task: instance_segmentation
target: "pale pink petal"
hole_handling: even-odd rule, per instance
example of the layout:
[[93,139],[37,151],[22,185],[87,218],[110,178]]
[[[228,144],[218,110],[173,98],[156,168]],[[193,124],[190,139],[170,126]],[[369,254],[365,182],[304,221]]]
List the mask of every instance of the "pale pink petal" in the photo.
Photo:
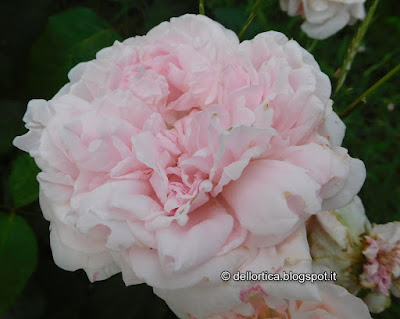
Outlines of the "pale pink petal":
[[[229,184],[224,190],[222,194],[229,204],[234,210],[238,218],[242,225],[255,235],[270,237],[270,244],[273,245],[279,242],[292,233],[296,226],[310,216],[320,210],[320,200],[318,196],[318,192],[320,186],[309,177],[304,169],[298,167],[287,163],[270,160],[259,160],[251,163],[245,170],[240,179],[240,183]],[[299,211],[292,207],[287,199],[291,196],[299,196],[301,206]],[[308,189],[305,186],[304,180],[307,180]]]

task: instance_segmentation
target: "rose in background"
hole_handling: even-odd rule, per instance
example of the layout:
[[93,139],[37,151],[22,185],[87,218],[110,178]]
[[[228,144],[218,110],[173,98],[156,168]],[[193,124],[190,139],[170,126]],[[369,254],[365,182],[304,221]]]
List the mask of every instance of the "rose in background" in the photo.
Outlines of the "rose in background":
[[280,5],[282,10],[288,13],[289,16],[296,16],[301,15],[305,21],[301,26],[302,30],[311,38],[322,40],[328,38],[342,29],[349,24],[354,24],[357,20],[361,20],[365,18],[364,0],[280,0]]
[[51,223],[51,244],[55,263],[66,270],[84,269],[91,281],[101,280],[121,271],[126,285],[145,283],[160,289],[186,288],[203,281],[219,282],[222,270],[234,271],[251,262],[265,250],[278,245],[300,228],[308,217],[325,209],[337,209],[347,204],[360,189],[365,177],[365,167],[361,161],[351,158],[341,146],[345,128],[331,107],[329,79],[320,70],[313,57],[295,42],[276,32],[266,32],[240,44],[235,34],[205,16],[186,15],[163,23],[143,37],[132,38],[100,51],[95,60],[78,65],[69,74],[70,81],[51,101],[35,100],[30,102],[24,120],[30,132],[14,141],[15,145],[31,154],[42,171],[38,176],[40,184],[40,203],[44,215]]
[[371,225],[367,217],[361,200],[356,196],[353,201],[343,209],[318,213],[308,225],[308,235],[311,254],[314,262],[318,265],[333,270],[337,272],[337,279],[336,283],[344,287],[352,293],[357,294],[363,290],[368,292],[364,298],[371,312],[379,313],[390,306],[390,293],[396,297],[400,296],[399,290],[400,280],[400,222],[394,222],[381,225]]

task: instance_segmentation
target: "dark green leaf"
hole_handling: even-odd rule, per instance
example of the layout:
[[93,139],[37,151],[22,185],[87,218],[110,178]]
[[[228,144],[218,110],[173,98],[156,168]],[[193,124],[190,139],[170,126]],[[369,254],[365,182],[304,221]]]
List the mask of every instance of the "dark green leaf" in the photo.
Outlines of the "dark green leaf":
[[70,69],[78,63],[96,58],[95,53],[105,47],[112,45],[115,40],[121,40],[120,36],[106,21],[91,10],[86,8],[75,8],[50,17],[48,22],[43,32],[31,50],[31,68],[29,76],[29,85],[32,93],[37,97],[48,98],[52,97],[67,81],[67,75]]
[[35,269],[37,264],[37,246],[35,236],[30,227],[22,217],[14,214],[8,215],[0,212],[0,303],[0,317],[4,316],[23,290],[29,278]]
[[73,46],[69,57],[71,67],[83,61],[87,61],[93,59],[98,51],[105,47],[113,44],[116,39],[120,40],[120,38],[113,29],[109,28],[100,30],[94,33],[89,37]]
[[47,306],[45,297],[43,292],[41,288],[41,283],[35,278],[37,273],[35,270],[35,274],[31,276],[23,292],[19,297],[17,301],[8,312],[6,316],[1,319],[41,319],[46,318],[45,315],[46,306]]
[[396,27],[399,32],[400,30],[400,17],[396,16],[391,16],[387,18],[386,21],[389,25],[392,25]]
[[27,154],[22,154],[14,161],[10,177],[10,190],[16,207],[21,207],[26,205],[34,201],[38,198],[39,192],[39,186],[36,177],[40,170],[36,165],[33,159]]

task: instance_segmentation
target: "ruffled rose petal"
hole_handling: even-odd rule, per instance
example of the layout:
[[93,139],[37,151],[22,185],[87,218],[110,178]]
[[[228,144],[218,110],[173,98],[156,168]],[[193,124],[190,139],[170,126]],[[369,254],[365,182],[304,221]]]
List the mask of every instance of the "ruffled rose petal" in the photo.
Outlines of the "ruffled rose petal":
[[[291,292],[290,297],[312,300],[316,300],[320,298],[318,291],[317,286],[309,283],[300,284],[295,282],[244,282],[236,281],[231,280],[224,283],[221,279],[219,283],[210,283],[206,280],[201,282],[195,286],[184,289],[163,289],[155,288],[154,292],[166,301],[170,308],[181,318],[190,318],[188,314],[197,318],[203,318],[223,312],[227,311],[242,304],[243,292],[247,290],[251,287],[258,287],[270,295],[278,297],[286,296],[289,291]],[[266,271],[273,273],[279,270],[274,267],[280,267],[279,271],[308,272],[311,271],[311,259],[309,255],[305,230],[303,226],[279,246],[262,249],[258,255],[249,263],[245,264],[233,272],[229,270],[232,275],[238,271],[242,272],[251,271],[255,273]]]
[[[241,177],[239,183],[233,183],[228,185],[224,190],[222,195],[234,210],[241,224],[255,235],[267,237],[271,245],[277,244],[293,232],[296,226],[313,214],[320,210],[321,201],[318,195],[319,185],[308,176],[305,170],[293,165],[287,163],[271,160],[261,160],[253,162],[246,168]],[[300,208],[291,207],[290,197],[296,197],[299,202],[296,206]],[[304,180],[307,180],[308,189],[304,187]],[[294,179],[288,178],[290,176]]]

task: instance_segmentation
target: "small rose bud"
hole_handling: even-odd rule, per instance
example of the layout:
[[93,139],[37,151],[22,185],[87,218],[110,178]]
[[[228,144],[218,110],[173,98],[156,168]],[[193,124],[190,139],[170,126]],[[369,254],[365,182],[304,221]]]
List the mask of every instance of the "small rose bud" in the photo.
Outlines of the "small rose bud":
[[360,199],[357,195],[348,205],[341,209],[333,211],[325,211],[318,213],[308,225],[308,236],[312,258],[317,265],[324,266],[329,268],[337,273],[337,279],[336,283],[344,287],[354,294],[359,291],[358,277],[362,270],[363,261],[361,236],[369,230],[371,226],[369,221],[365,214],[364,208]]
[[367,305],[371,313],[380,313],[386,309],[386,308],[390,307],[391,301],[390,297],[379,293],[371,292],[363,299]]

